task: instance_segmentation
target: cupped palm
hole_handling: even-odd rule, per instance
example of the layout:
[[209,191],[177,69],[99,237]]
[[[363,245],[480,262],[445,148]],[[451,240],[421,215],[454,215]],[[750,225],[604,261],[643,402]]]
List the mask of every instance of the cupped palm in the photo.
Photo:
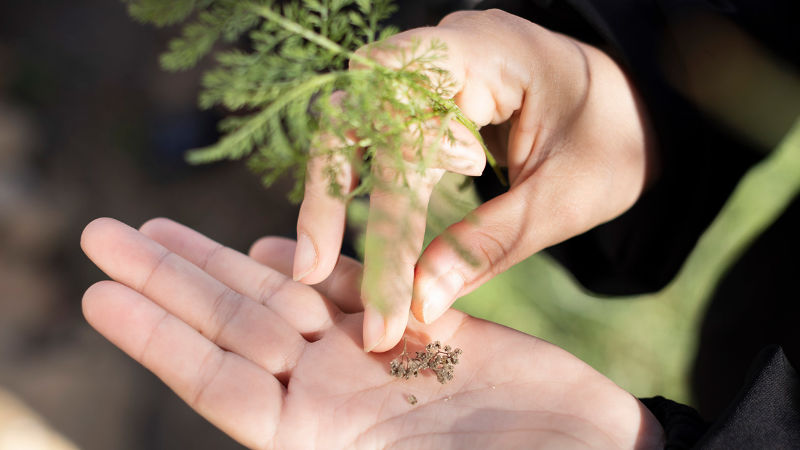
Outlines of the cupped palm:
[[645,408],[632,396],[569,353],[540,339],[451,310],[431,326],[412,322],[406,336],[409,351],[421,350],[425,343],[436,340],[464,349],[452,381],[441,385],[429,370],[407,381],[389,376],[388,363],[402,351],[402,345],[384,354],[364,353],[361,340],[363,314],[359,310],[359,265],[343,257],[332,277],[316,289],[294,282],[284,274],[291,272],[294,242],[277,238],[262,239],[252,248],[250,257],[226,248],[185,227],[161,218],[147,223],[140,232],[111,219],[98,219],[86,227],[81,243],[88,256],[115,281],[101,281],[90,288],[84,296],[84,312],[91,325],[157,375],[198,412],[242,444],[256,448],[484,448],[579,447],[614,448],[653,447],[661,444],[661,428]]

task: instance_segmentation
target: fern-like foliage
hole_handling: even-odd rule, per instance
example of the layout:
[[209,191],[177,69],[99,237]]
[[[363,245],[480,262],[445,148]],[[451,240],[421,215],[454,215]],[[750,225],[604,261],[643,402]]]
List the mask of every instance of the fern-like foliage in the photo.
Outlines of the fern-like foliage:
[[[282,2],[267,0],[125,0],[132,16],[142,22],[165,26],[188,20],[180,36],[172,41],[160,60],[164,68],[173,71],[191,68],[216,47],[218,42],[236,43],[216,54],[217,65],[205,74],[199,104],[203,109],[220,106],[237,113],[219,123],[223,138],[211,147],[189,151],[187,158],[192,164],[250,156],[249,165],[263,175],[264,182],[269,185],[287,171],[295,174],[297,182],[291,196],[295,200],[301,198],[305,167],[310,155],[332,161],[325,171],[330,181],[330,193],[345,197],[340,175],[341,165],[332,162],[350,161],[357,172],[361,183],[348,197],[368,192],[378,183],[371,166],[378,148],[397,161],[397,176],[402,178],[409,165],[403,164],[403,152],[417,152],[416,165],[411,170],[425,170],[435,152],[423,147],[424,136],[439,133],[450,139],[448,124],[453,117],[467,125],[479,136],[476,128],[448,98],[447,76],[434,63],[447,50],[441,43],[415,44],[409,48],[397,49],[401,63],[399,69],[388,69],[355,52],[359,47],[380,42],[396,31],[380,26],[396,9],[390,0],[309,0]],[[358,69],[348,71],[348,63],[355,63]]]

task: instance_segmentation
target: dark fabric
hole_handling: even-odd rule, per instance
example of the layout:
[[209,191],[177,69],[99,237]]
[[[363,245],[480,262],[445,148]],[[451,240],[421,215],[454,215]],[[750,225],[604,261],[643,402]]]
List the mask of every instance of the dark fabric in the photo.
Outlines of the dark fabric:
[[746,448],[759,449],[788,449],[800,447],[800,380],[795,370],[787,360],[781,348],[777,346],[769,346],[761,351],[753,363],[744,386],[735,399],[714,423],[710,425],[692,408],[661,397],[640,399],[661,424],[665,431],[665,449],[687,449],[691,448],[714,449]]
[[659,396],[639,399],[654,415],[664,429],[665,435],[665,448],[675,450],[692,448],[708,430],[709,424],[703,420],[697,411],[690,407]]
[[[667,79],[666,69],[682,73],[680,54],[695,43],[676,38],[676,24],[693,15],[707,15],[736,25],[745,34],[767,48],[771,57],[788,67],[800,68],[800,2],[793,0],[492,0],[481,3],[479,9],[499,8],[604,49],[624,68],[642,97],[654,127],[661,168],[660,177],[629,212],[616,219],[548,250],[588,289],[604,295],[634,294],[658,290],[673,278],[703,232],[716,215],[742,175],[765,155],[767,150],[743,138],[742,134],[711,117],[674,88],[675,78]],[[796,374],[788,361],[800,362],[800,297],[797,293],[800,243],[800,200],[796,199],[786,213],[751,246],[718,285],[704,321],[692,382],[701,416],[692,415],[691,409],[665,399],[644,400],[666,428],[668,447],[686,448],[695,443],[702,448],[800,448],[800,399]],[[490,173],[476,180],[479,192],[487,199],[505,191]],[[786,349],[789,359],[774,347],[757,356],[768,343],[778,343]],[[792,123],[800,110],[799,104],[780,120]],[[705,426],[700,416],[714,424],[696,441]]]
[[697,445],[698,448],[713,449],[746,448],[759,449],[792,449],[800,448],[800,378],[779,347],[773,346],[761,352],[754,364],[745,386],[730,407],[711,427]]

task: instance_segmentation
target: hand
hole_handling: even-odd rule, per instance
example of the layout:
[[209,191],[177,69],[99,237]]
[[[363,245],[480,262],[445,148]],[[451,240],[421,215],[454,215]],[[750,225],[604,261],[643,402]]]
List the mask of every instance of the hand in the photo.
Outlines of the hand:
[[[377,287],[388,312],[382,315],[372,306],[377,300],[365,294],[364,342],[367,350],[386,351],[398,343],[407,324],[409,307],[418,320],[431,324],[460,296],[467,294],[497,274],[542,249],[586,231],[621,214],[637,200],[645,185],[649,164],[648,125],[631,84],[616,63],[599,50],[499,10],[479,12],[460,12],[449,15],[436,27],[411,30],[391,38],[392,44],[402,48],[415,39],[424,43],[437,38],[448,46],[447,58],[439,64],[455,77],[455,101],[466,115],[479,126],[502,124],[492,129],[495,155],[508,166],[510,191],[478,207],[466,219],[451,226],[419,256],[425,225],[424,211],[412,211],[396,195],[373,195],[366,240],[381,241],[385,244],[366,251],[364,277]],[[298,243],[294,269],[295,278],[311,285],[327,278],[337,261],[346,212],[341,202],[326,195],[327,179],[311,169],[298,222]],[[460,145],[442,148],[448,161],[459,161],[463,164],[445,163],[421,175],[415,192],[423,206],[444,169],[469,175],[485,165],[480,146],[468,133],[456,128]],[[411,216],[411,230],[403,233],[401,220],[386,220],[378,227],[373,217],[374,210],[391,217]],[[362,51],[385,65],[396,64],[392,53],[367,49]],[[466,250],[478,260],[477,267],[466,262],[459,250]],[[463,248],[453,248],[453,239]],[[390,266],[384,261],[399,261]]]
[[[345,258],[318,292],[257,261],[273,265],[288,274],[294,242],[271,237],[257,242],[251,251],[253,259],[222,246],[185,227],[161,218],[148,222],[138,231],[112,219],[97,219],[85,228],[81,244],[87,255],[115,281],[101,281],[88,289],[83,299],[84,316],[99,332],[157,375],[200,414],[241,443],[252,448],[489,448],[527,447],[534,443],[552,447],[646,448],[661,445],[662,432],[657,422],[636,399],[570,354],[546,342],[451,309],[434,326],[410,325],[407,342],[414,348],[436,338],[465,350],[453,380],[444,386],[428,375],[406,381],[390,377],[387,364],[396,354],[364,353],[360,340],[359,264]],[[413,405],[406,400],[412,394],[420,401]]]

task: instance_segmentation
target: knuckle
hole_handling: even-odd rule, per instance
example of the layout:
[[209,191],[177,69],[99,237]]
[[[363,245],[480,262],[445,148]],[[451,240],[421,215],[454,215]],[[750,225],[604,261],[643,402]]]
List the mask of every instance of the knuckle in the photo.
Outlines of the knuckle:
[[164,249],[160,255],[159,255],[155,264],[147,275],[140,284],[137,290],[139,292],[146,295],[147,292],[152,281],[159,273],[163,271],[168,263],[168,259],[174,254],[168,250]]
[[503,262],[509,258],[510,250],[507,244],[486,231],[477,230],[478,238],[475,242],[478,249],[482,254],[486,270],[491,276],[495,276],[504,271],[504,267]]
[[392,164],[387,161],[376,161],[373,163],[372,168],[373,175],[375,175],[379,181],[388,182],[398,179],[403,173],[403,169],[394,164]]
[[501,20],[505,20],[512,15],[500,9],[493,8],[480,11],[475,11],[465,10],[453,12],[445,16],[438,25],[463,27],[471,29],[477,24],[487,25]]
[[480,13],[476,11],[461,10],[449,13],[445,17],[440,20],[439,25],[449,25],[458,23],[465,20],[469,20],[475,17],[475,15]]
[[[361,58],[369,59],[379,64],[390,68],[398,65],[398,59],[394,51],[386,50],[386,46],[373,44],[369,44],[356,50],[354,53]],[[351,70],[364,68],[363,63],[359,62],[355,57],[349,61],[349,69]],[[388,41],[393,46],[398,45],[402,42],[402,38],[398,38],[398,34]]]
[[148,365],[148,356],[158,340],[158,336],[162,331],[162,329],[168,321],[170,316],[167,311],[163,311],[161,317],[156,321],[147,334],[138,356],[136,359],[146,365]]
[[499,18],[504,18],[510,16],[511,14],[498,8],[492,8],[487,10],[483,11],[483,15],[486,17]]
[[304,190],[305,194],[314,193],[326,193],[330,191],[330,187],[334,184],[338,185],[340,191],[346,194],[353,189],[354,179],[354,172],[351,164],[345,155],[338,153],[329,155],[311,158],[307,164],[305,184]]
[[212,249],[208,251],[203,260],[199,265],[202,270],[206,271],[210,262],[214,260],[217,255],[228,248],[220,244],[216,244]]
[[[303,199],[303,205],[318,205],[327,201],[332,197],[329,193],[328,184],[319,179],[313,183],[309,183],[310,180],[306,180],[306,184]],[[303,210],[301,204],[301,217],[307,212],[307,208]]]
[[218,295],[212,304],[212,310],[207,321],[207,325],[199,331],[213,341],[217,342],[233,320],[238,314],[244,302],[242,296],[229,287],[225,287],[223,291]]
[[188,403],[191,407],[196,407],[200,406],[205,394],[213,383],[221,371],[224,360],[223,354],[218,352],[212,348],[208,352],[200,364],[199,371],[201,378],[198,383],[197,388],[191,397]]
[[576,234],[588,227],[587,215],[584,208],[577,201],[563,201],[554,212],[563,230],[567,231],[567,234]]
[[276,273],[271,273],[264,276],[259,284],[257,303],[269,307],[270,303],[274,301],[278,294],[291,285],[290,279]]

